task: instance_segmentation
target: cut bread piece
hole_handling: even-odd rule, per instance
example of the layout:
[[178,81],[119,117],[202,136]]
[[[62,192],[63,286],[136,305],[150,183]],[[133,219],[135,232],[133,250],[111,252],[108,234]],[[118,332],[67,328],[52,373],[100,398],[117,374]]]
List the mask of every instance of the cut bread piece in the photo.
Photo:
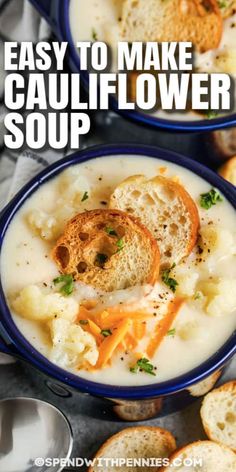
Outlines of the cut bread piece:
[[202,381],[188,388],[188,392],[193,396],[196,397],[200,397],[207,394],[210,390],[212,390],[215,385],[221,376],[223,371],[219,370],[218,370]]
[[217,0],[125,0],[123,4],[123,9],[121,25],[121,34],[122,40],[131,42],[136,41],[148,42],[146,41],[168,42],[175,41],[179,42],[184,41],[191,41],[198,51],[204,52],[218,47],[222,36],[223,26],[223,20]]
[[218,130],[212,133],[210,137],[209,147],[212,151],[212,145],[215,152],[219,161],[222,162],[223,159],[227,159],[233,157],[236,153],[236,127],[234,127],[229,129],[223,130]]
[[154,284],[158,278],[160,257],[157,243],[149,231],[135,218],[118,210],[91,210],[77,215],[69,221],[63,234],[57,242],[52,252],[52,257],[63,274],[73,274],[74,279],[108,292],[125,288],[140,284]]
[[215,443],[211,441],[199,441],[182,448],[171,456],[169,466],[161,469],[161,472],[175,472],[173,471],[184,472],[188,471],[191,472],[235,472],[236,468],[236,456],[233,451],[226,447]]
[[135,216],[140,218],[140,220],[150,231],[157,241],[161,255],[161,265],[167,265],[176,264],[185,257],[190,254],[196,242],[199,228],[199,217],[196,205],[185,189],[178,183],[162,176],[157,176],[149,180],[146,179],[144,175],[137,175],[128,178],[119,185],[114,191],[110,200],[110,208],[116,208],[131,213]]
[[[156,427],[133,427],[125,429],[112,437],[105,442],[96,454],[95,459],[100,459],[109,458],[114,460],[117,459],[141,460],[156,458],[168,458],[176,448],[175,440],[173,436],[169,431]],[[129,465],[114,466],[103,464],[102,468],[95,463],[95,465],[89,468],[89,472],[109,472],[113,471],[126,472],[134,472],[142,470],[142,472],[147,472],[151,470],[158,470],[150,466],[127,466]]]
[[234,156],[225,163],[219,170],[219,174],[225,179],[231,183],[236,186],[236,156]]
[[236,381],[231,381],[216,389],[211,392],[204,398],[201,409],[201,416],[204,428],[207,435],[211,440],[218,442],[227,446],[236,452]]

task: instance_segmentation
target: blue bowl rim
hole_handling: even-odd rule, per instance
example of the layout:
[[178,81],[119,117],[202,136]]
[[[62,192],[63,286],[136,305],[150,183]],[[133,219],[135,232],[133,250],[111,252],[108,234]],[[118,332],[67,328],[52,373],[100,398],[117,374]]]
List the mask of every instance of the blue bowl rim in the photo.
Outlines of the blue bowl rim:
[[[129,387],[102,384],[84,379],[61,368],[52,363],[35,349],[24,337],[18,329],[11,316],[0,279],[0,327],[8,340],[13,355],[17,355],[30,363],[45,374],[80,391],[107,398],[132,399],[149,398],[176,393],[201,381],[225,365],[236,352],[236,330],[227,341],[216,353],[203,363],[189,372],[178,377],[164,382],[138,387],[133,386]],[[236,208],[236,189],[222,178],[206,167],[199,163],[174,152],[152,146],[132,144],[116,144],[97,146],[79,151],[54,163],[32,179],[12,200],[3,211],[0,220],[0,256],[4,238],[11,220],[27,199],[32,194],[42,185],[70,166],[101,157],[127,155],[152,157],[158,159],[162,159],[168,162],[177,164],[195,173],[207,181],[214,187],[218,188],[230,203]]]
[[[219,118],[215,118],[212,120],[190,120],[182,121],[167,119],[156,117],[134,110],[119,110],[117,102],[112,96],[110,99],[110,106],[115,112],[127,118],[147,126],[154,127],[169,131],[194,132],[199,132],[203,131],[207,132],[236,126],[236,113],[233,113],[224,117]],[[57,16],[57,23],[56,32],[59,32],[62,40],[67,41],[70,53],[71,60],[76,70],[79,70],[83,81],[86,87],[88,84],[88,73],[85,71],[80,71],[80,62],[79,56],[75,46],[71,31],[69,14],[70,0],[64,0],[63,5],[58,6],[58,10],[53,13]]]

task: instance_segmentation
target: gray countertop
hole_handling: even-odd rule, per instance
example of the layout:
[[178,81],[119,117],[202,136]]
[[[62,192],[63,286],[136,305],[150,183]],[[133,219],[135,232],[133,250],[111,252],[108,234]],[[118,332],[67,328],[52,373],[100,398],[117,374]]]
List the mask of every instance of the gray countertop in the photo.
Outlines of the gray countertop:
[[[0,399],[20,396],[33,397],[50,402],[61,409],[68,418],[72,426],[74,437],[74,446],[72,454],[72,458],[91,458],[98,448],[108,437],[126,427],[131,425],[131,423],[107,420],[104,411],[104,420],[97,417],[103,413],[103,407],[98,400],[86,395],[75,393],[69,398],[60,398],[50,391],[45,383],[45,379],[37,372],[32,368],[22,362],[17,361],[15,364],[0,365]],[[204,439],[205,435],[200,420],[199,412],[201,400],[197,399],[193,404],[177,413],[161,418],[157,418],[147,421],[141,424],[155,425],[168,429],[175,435],[178,446],[186,444],[195,440]],[[235,377],[236,369],[236,357],[221,382],[226,381]],[[98,416],[98,408],[101,409]]]

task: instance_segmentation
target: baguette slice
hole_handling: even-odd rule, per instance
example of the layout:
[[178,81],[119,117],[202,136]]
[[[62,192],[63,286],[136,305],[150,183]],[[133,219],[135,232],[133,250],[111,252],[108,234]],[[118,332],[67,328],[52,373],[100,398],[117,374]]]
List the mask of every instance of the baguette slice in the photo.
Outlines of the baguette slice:
[[219,370],[218,370],[202,381],[188,388],[188,392],[194,397],[200,397],[207,394],[210,390],[212,390],[215,385],[221,376],[223,371]]
[[210,137],[210,145],[209,147],[212,151],[212,143],[217,156],[221,161],[232,157],[236,154],[236,127],[234,127],[229,129],[223,130],[218,130],[212,133]]
[[217,0],[125,0],[123,4],[123,11],[121,25],[121,39],[130,42],[137,41],[145,42],[150,41],[160,42],[181,41],[191,41],[199,52],[204,52],[218,47],[222,36],[223,26],[223,19],[218,4]]
[[128,178],[119,185],[114,191],[110,200],[110,208],[118,208],[139,217],[141,222],[148,228],[157,241],[161,255],[161,265],[167,265],[177,263],[185,257],[190,254],[196,242],[199,228],[199,219],[197,207],[191,197],[187,192],[180,184],[162,176],[157,176],[149,180],[142,175],[137,175]]
[[57,264],[61,272],[65,274],[73,274],[74,279],[108,292],[121,289],[140,284],[154,284],[158,278],[160,257],[157,243],[148,230],[137,219],[118,210],[91,210],[77,215],[69,221],[63,234],[57,242],[52,252],[52,257]]
[[219,174],[225,179],[231,183],[236,186],[236,156],[234,156],[225,163],[219,170]]
[[201,409],[201,416],[204,428],[208,438],[212,440],[228,446],[236,452],[236,381],[231,381],[216,389],[211,392],[204,398]]
[[[211,441],[197,441],[182,448],[171,456],[169,466],[161,469],[161,472],[187,472],[235,472],[236,468],[236,456],[233,451],[226,447],[215,443]],[[194,463],[195,461],[195,466],[190,466],[188,460]],[[184,464],[184,461],[188,464],[187,468]],[[201,466],[199,461],[203,461]],[[177,459],[177,464],[174,463]]]
[[[127,459],[164,458],[169,457],[177,447],[173,436],[169,431],[156,427],[144,427],[133,427],[125,429],[112,437],[105,442],[96,454],[95,459],[110,458],[116,459],[117,458]],[[133,472],[140,471],[145,472],[158,469],[151,467],[129,467],[125,465],[120,467],[106,467],[105,464],[102,468],[95,465],[89,468],[88,472],[109,472],[113,471],[126,472]]]

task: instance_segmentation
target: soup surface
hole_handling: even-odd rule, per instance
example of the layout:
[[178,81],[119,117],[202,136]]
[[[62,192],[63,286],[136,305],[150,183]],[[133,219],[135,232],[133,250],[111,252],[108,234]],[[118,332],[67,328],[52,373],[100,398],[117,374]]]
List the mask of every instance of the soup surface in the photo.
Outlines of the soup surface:
[[[52,361],[62,367],[90,380],[117,385],[142,385],[164,381],[184,373],[199,365],[219,349],[236,328],[236,283],[235,244],[236,221],[234,208],[223,198],[209,209],[200,207],[200,194],[207,192],[212,188],[209,184],[191,172],[173,164],[149,157],[125,156],[109,156],[88,161],[71,167],[49,182],[45,184],[30,197],[11,222],[4,241],[1,258],[1,269],[3,285],[14,320],[19,329],[35,348]],[[198,244],[186,260],[178,264],[173,270],[172,275],[178,284],[175,294],[160,276],[155,286],[138,286],[107,293],[103,292],[75,281],[73,292],[63,296],[54,280],[59,274],[58,267],[51,257],[51,252],[55,242],[62,232],[66,223],[73,215],[89,210],[108,207],[110,194],[124,179],[135,174],[143,174],[149,178],[161,174],[179,181],[189,193],[197,205],[200,218],[201,252]],[[101,313],[115,306],[129,311],[134,306],[134,311],[147,310],[150,318],[144,318],[145,330],[139,341],[132,332],[124,345],[115,350],[112,357],[104,368],[95,368],[99,348],[91,332],[87,340],[86,309]],[[159,315],[168,305],[170,301],[180,297],[183,301],[172,324],[150,361],[153,375],[142,369],[132,369],[139,358],[147,358],[146,348],[152,337]],[[109,335],[109,318],[106,318],[104,337]],[[74,347],[78,340],[81,346]],[[81,329],[85,337],[81,339]],[[73,328],[79,325],[79,331]]]
[[[122,40],[120,30],[120,22],[122,14],[122,1],[118,0],[87,0],[86,3],[80,0],[71,0],[70,5],[70,19],[72,36],[75,43],[78,41],[87,41],[98,40],[103,41],[110,45],[113,52],[114,64],[116,63],[117,49],[117,42]],[[229,17],[223,20],[223,30],[220,43],[217,49],[208,50],[207,52],[195,54],[195,66],[200,71],[210,73],[222,72],[230,74],[236,80],[236,14],[233,9]],[[191,119],[197,119],[208,118],[208,115],[197,114],[193,112],[183,113],[171,113],[171,118],[168,113],[161,110],[154,112],[160,117],[182,120]],[[209,114],[209,119],[213,118],[215,114]],[[234,103],[234,111],[236,105]],[[112,68],[115,69],[115,64]]]

